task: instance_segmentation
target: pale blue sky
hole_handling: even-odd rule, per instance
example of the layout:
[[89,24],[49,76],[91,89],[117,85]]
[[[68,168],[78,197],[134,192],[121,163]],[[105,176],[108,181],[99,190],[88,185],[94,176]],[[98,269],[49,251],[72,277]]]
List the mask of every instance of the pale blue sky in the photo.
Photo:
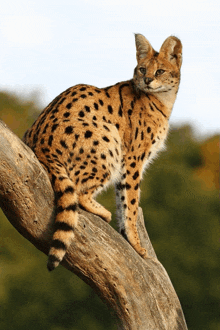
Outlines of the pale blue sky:
[[14,91],[20,94],[26,94],[34,90],[40,90],[42,103],[45,107],[54,97],[67,88],[78,83],[86,83],[102,87],[132,78],[133,70],[136,64],[134,37],[133,33],[141,33],[150,41],[155,50],[159,50],[162,43],[168,36],[174,35],[180,38],[183,44],[183,61],[181,85],[171,118],[171,122],[179,125],[186,122],[190,122],[202,133],[211,134],[220,131],[220,3],[216,0],[166,0],[149,1],[145,0],[112,0],[106,1],[96,0],[64,1],[50,0],[9,0],[1,4],[0,21],[0,90]]

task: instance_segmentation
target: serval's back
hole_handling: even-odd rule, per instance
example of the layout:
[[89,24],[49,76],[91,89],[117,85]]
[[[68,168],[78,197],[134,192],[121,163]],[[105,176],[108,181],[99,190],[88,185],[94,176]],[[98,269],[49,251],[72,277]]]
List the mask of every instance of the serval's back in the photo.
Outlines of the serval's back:
[[141,246],[136,227],[139,199],[139,189],[143,171],[156,154],[163,146],[168,130],[168,122],[177,93],[179,87],[182,45],[179,39],[172,36],[166,39],[161,48],[159,53],[154,50],[144,36],[135,34],[137,54],[137,66],[134,71],[133,79],[105,88],[98,88],[93,86],[81,84],[68,89],[55,98],[45,109],[29,130],[25,133],[24,140],[26,144],[30,146],[49,175],[56,197],[57,212],[55,222],[55,228],[48,259],[48,269],[53,270],[62,260],[74,235],[74,229],[77,224],[77,205],[81,206],[86,210],[98,215],[109,223],[111,219],[111,213],[92,198],[110,183],[115,183],[117,214],[120,232],[125,236],[133,247],[143,258],[147,258],[147,251]]

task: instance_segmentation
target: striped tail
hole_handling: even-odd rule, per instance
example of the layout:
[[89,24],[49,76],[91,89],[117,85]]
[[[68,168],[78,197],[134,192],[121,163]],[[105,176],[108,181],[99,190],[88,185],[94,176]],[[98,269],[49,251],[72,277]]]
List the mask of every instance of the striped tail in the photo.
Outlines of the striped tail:
[[47,267],[50,272],[55,269],[63,259],[68,248],[69,247],[74,236],[74,229],[77,224],[77,213],[78,197],[73,185],[73,182],[66,175],[55,179],[53,186],[55,192],[57,204],[57,209],[55,221],[55,229],[48,256],[48,260]]

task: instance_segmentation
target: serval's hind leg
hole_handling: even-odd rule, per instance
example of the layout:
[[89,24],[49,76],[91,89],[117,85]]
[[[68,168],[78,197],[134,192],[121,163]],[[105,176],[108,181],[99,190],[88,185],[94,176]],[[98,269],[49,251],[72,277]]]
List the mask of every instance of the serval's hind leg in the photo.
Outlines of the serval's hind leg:
[[87,211],[94,214],[99,216],[109,223],[111,220],[111,213],[107,210],[101,205],[96,201],[93,199],[92,194],[94,192],[89,190],[84,193],[80,194],[78,200],[80,206],[81,206]]

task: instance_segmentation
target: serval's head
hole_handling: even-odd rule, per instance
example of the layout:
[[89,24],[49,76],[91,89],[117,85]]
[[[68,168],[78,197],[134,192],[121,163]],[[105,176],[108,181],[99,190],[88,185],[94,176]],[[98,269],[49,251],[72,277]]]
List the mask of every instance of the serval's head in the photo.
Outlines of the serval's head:
[[169,91],[173,91],[177,92],[180,80],[180,70],[182,62],[182,46],[181,41],[177,38],[173,36],[168,37],[164,42],[161,47],[159,53],[154,50],[148,41],[143,35],[139,34],[135,34],[136,47],[137,66],[134,71],[134,75],[133,79],[135,86],[137,90],[149,93],[168,93]]

